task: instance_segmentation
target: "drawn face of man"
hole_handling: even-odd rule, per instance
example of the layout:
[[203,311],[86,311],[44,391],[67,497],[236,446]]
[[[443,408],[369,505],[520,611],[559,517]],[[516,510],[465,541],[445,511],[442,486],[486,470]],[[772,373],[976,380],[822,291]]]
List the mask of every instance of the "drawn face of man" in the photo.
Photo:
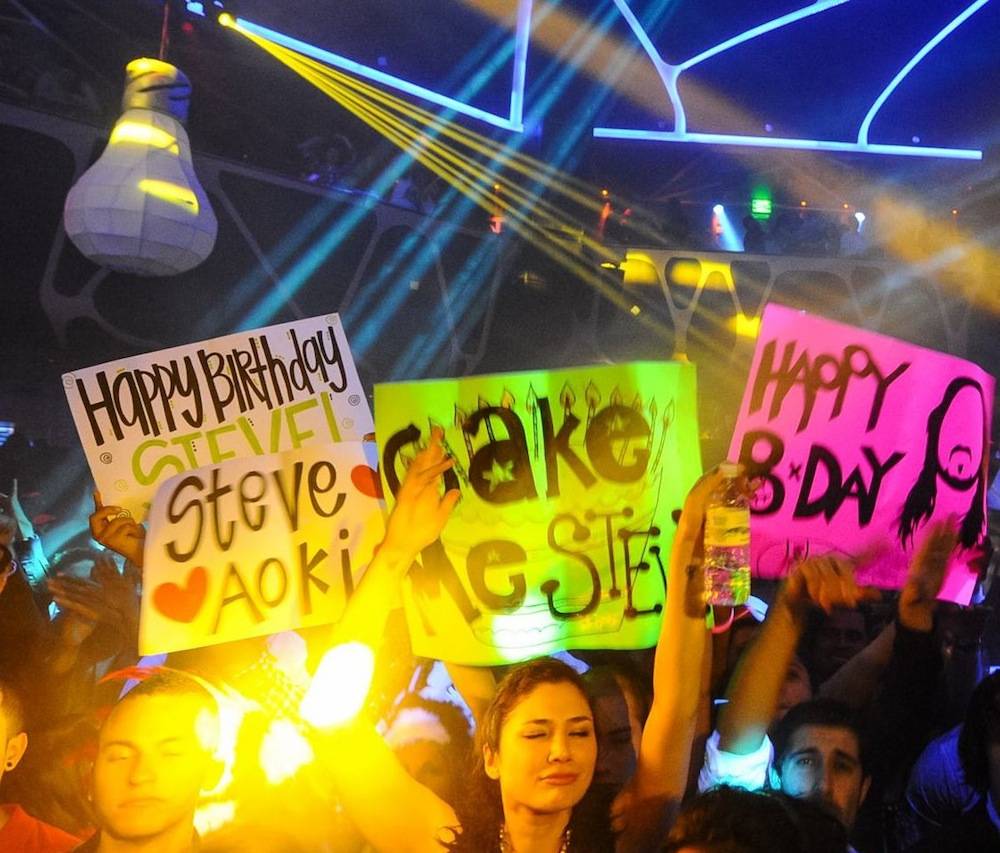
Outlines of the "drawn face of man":
[[937,449],[937,462],[943,480],[955,488],[966,489],[975,482],[980,474],[983,452],[983,399],[978,387],[969,385],[961,388],[952,400],[942,420]]

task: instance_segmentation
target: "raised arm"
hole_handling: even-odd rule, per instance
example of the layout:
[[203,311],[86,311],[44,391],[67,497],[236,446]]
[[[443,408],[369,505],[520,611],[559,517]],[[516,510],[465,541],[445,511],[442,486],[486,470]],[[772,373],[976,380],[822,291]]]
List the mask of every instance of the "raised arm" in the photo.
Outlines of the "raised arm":
[[[452,808],[409,775],[369,721],[360,717],[345,725],[325,732],[327,744],[324,761],[351,820],[376,850],[392,853],[440,853],[442,848],[435,839],[447,837],[447,828],[457,826],[458,820]],[[344,616],[335,632],[334,643],[362,642],[374,651],[382,636],[389,611],[397,605],[398,587],[420,550],[437,539],[460,495],[456,490],[440,495],[440,476],[454,464],[441,447],[441,431],[434,430],[427,447],[414,457],[397,496],[397,503],[388,520],[386,536],[349,603]]]
[[452,490],[441,496],[439,486],[441,475],[453,466],[454,460],[446,455],[441,443],[443,433],[439,430],[433,430],[427,447],[415,456],[407,471],[396,498],[396,504],[387,521],[386,534],[357,588],[335,633],[335,642],[360,641],[374,648],[381,642],[389,612],[397,607],[400,584],[420,551],[437,539],[460,496],[458,490]]
[[933,628],[936,597],[942,585],[949,558],[956,544],[956,523],[952,520],[934,524],[910,563],[906,581],[900,595],[897,607],[897,619],[888,625],[860,652],[847,662],[820,687],[821,696],[838,699],[854,707],[864,707],[875,697],[886,670],[900,652],[898,647],[901,643],[926,645],[919,635],[929,635]]
[[652,707],[642,734],[636,774],[614,809],[614,824],[620,831],[619,850],[657,849],[679,807],[687,785],[691,745],[697,723],[704,661],[709,635],[706,625],[702,565],[702,542],[706,499],[724,477],[714,469],[699,480],[688,495],[679,521],[670,556],[666,602],[654,660],[654,695]]
[[829,612],[838,607],[855,608],[861,601],[880,597],[878,591],[858,586],[855,581],[853,563],[832,557],[814,557],[799,563],[784,581],[757,637],[744,653],[727,690],[727,703],[721,711],[718,724],[720,751],[745,756],[759,749],[776,713],[782,687],[804,627],[808,610],[816,605]]
[[451,678],[455,688],[469,708],[477,725],[481,722],[483,714],[495,695],[497,683],[492,670],[487,667],[477,667],[451,663],[445,663],[446,668]]
[[20,555],[20,564],[32,585],[40,583],[45,576],[49,566],[49,562],[41,540],[21,503],[19,495],[18,480],[13,479],[9,501],[10,509],[18,529],[18,536],[24,543]]
[[876,697],[869,716],[871,729],[871,746],[868,757],[873,784],[881,784],[894,769],[914,760],[930,735],[934,719],[937,680],[942,666],[940,648],[933,633],[934,612],[948,562],[957,541],[957,523],[941,521],[931,527],[921,547],[911,561],[906,582],[900,594],[891,659],[880,678],[881,690]]

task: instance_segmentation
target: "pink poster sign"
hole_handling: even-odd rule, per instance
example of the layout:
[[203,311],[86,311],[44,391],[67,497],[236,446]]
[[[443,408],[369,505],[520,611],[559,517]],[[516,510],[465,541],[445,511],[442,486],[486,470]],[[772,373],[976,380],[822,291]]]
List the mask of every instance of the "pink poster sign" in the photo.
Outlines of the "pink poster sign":
[[960,529],[960,546],[952,559],[940,598],[963,603],[970,601],[977,575],[975,567],[986,533],[987,462],[995,380],[970,362],[772,303],[766,308],[730,451],[730,458],[738,459],[764,480],[752,503],[752,570],[760,578],[780,578],[804,556],[828,553],[849,557],[875,553],[858,571],[858,581],[885,589],[902,587],[910,558],[920,545],[932,521],[954,516]]

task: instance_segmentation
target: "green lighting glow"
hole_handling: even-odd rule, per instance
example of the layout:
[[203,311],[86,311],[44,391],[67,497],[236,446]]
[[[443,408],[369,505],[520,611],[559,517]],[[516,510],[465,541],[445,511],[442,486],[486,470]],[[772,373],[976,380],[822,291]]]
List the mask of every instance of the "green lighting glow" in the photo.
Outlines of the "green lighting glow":
[[773,204],[771,199],[767,198],[753,198],[751,201],[751,213],[754,218],[763,219],[769,219],[773,212]]

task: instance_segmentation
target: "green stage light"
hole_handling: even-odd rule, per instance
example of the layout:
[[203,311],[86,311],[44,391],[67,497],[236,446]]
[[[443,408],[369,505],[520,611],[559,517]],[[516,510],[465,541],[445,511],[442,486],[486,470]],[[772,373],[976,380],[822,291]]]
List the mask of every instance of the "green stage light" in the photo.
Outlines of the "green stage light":
[[773,204],[771,199],[767,198],[753,198],[751,201],[751,215],[757,219],[769,219],[773,212]]

